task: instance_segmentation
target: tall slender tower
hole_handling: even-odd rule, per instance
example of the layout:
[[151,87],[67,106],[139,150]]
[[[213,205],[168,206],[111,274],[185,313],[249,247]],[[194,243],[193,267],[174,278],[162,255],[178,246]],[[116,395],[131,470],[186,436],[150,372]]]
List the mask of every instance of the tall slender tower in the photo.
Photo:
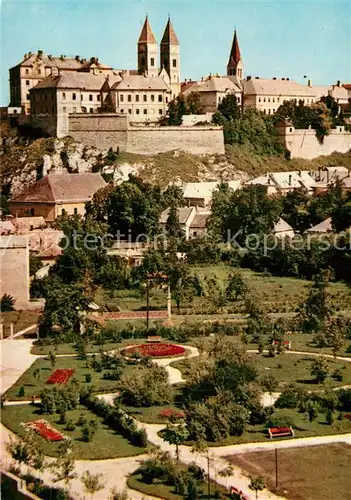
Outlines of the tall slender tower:
[[179,95],[180,91],[180,53],[179,42],[169,17],[161,42],[160,49],[160,59],[161,71],[163,67],[167,71],[170,81],[173,98]]
[[235,29],[234,36],[232,46],[227,67],[227,76],[236,77],[237,83],[241,83],[243,79],[243,70],[244,68],[239,46],[236,30]]
[[148,76],[157,76],[158,74],[157,61],[158,63],[158,49],[156,40],[148,20],[148,16],[147,15],[138,41],[138,74],[145,74]]

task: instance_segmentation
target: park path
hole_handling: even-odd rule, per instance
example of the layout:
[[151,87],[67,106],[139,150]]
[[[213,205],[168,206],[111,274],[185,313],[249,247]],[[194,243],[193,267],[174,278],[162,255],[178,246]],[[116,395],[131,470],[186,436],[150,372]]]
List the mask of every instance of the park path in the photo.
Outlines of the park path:
[[[344,442],[351,445],[351,434],[294,439],[276,442],[250,443],[209,448],[207,455],[193,455],[189,446],[180,446],[180,459],[186,463],[195,462],[207,471],[208,459],[210,463],[210,476],[224,486],[232,485],[243,491],[249,500],[254,499],[255,495],[248,487],[250,480],[240,468],[235,467],[233,475],[228,478],[223,478],[218,475],[219,471],[229,465],[224,456],[239,453],[276,448],[282,448],[306,446],[339,442]],[[125,489],[128,476],[139,466],[141,460],[145,459],[147,455],[140,456],[106,460],[76,461],[76,471],[80,475],[87,469],[93,473],[102,473],[105,485],[104,489],[95,495],[95,500],[107,500],[111,489],[115,487],[119,490]],[[42,357],[30,353],[33,341],[5,339],[1,343],[1,355],[3,383],[2,390],[6,391],[36,359]],[[175,452],[175,446],[167,444],[158,434],[165,424],[148,424],[136,421],[139,428],[145,428],[150,442],[165,451]],[[181,371],[169,365],[176,359],[169,358],[155,360],[160,366],[164,366],[168,373],[171,384],[176,384],[184,381]],[[10,458],[6,450],[6,445],[12,433],[1,424],[1,439],[2,457],[4,465],[9,464]],[[76,479],[71,483],[70,488],[75,498],[82,500],[86,498],[80,481]],[[134,490],[126,489],[131,500],[151,499],[156,497],[143,495]],[[280,497],[265,489],[260,495],[261,500],[280,500],[284,497]],[[197,348],[189,346],[183,346],[191,352],[184,356],[176,358],[178,360],[193,357],[199,355]],[[48,484],[52,484],[49,471],[44,471],[43,477]],[[319,353],[305,353],[298,351],[289,351],[292,353],[319,356]],[[111,404],[115,395],[111,394],[107,400]],[[349,358],[336,357],[344,361],[351,361]]]

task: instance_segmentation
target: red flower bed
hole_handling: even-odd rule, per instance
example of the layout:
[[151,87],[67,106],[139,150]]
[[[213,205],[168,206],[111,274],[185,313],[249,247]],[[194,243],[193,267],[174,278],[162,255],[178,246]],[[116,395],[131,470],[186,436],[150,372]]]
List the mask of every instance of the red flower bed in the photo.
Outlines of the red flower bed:
[[49,441],[60,441],[64,439],[64,436],[47,422],[46,420],[42,419],[31,422],[24,424],[39,434],[40,436]]
[[46,383],[49,384],[62,384],[67,382],[70,378],[73,375],[74,371],[73,369],[58,369],[53,372],[49,378]]
[[351,414],[345,414],[344,417],[345,418],[349,420],[351,423]]
[[148,344],[136,345],[128,348],[123,351],[126,355],[130,356],[131,354],[138,353],[142,356],[147,357],[168,357],[173,356],[180,355],[184,354],[185,350],[183,347],[177,345],[171,344],[159,343],[157,344]]
[[180,419],[185,417],[185,416],[184,412],[175,410],[170,408],[168,408],[163,410],[159,413],[159,417],[171,420],[175,420]]

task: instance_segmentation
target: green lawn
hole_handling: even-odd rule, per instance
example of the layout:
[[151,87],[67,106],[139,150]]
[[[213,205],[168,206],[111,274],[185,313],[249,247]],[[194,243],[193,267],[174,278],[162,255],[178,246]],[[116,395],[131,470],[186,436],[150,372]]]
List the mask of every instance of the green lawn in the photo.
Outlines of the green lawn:
[[[69,431],[65,430],[65,424],[58,424],[59,417],[57,414],[49,415],[43,415],[38,406],[23,404],[25,405],[4,406],[1,416],[2,423],[13,432],[23,437],[25,431],[21,423],[43,418],[66,436],[74,439],[74,446],[73,457],[82,460],[96,460],[138,455],[145,452],[145,449],[133,446],[127,440],[104,424],[101,419],[83,406],[78,406],[77,409],[67,411],[67,420],[72,420],[76,422],[82,413],[88,421],[93,419],[98,421],[99,424],[98,429],[92,441],[88,443],[81,440],[81,427],[77,426],[74,431]],[[46,455],[53,456],[58,456],[58,451],[59,443],[52,442],[48,442],[44,439],[40,438],[40,442]]]
[[[296,312],[297,307],[307,296],[312,282],[303,279],[271,276],[266,276],[262,273],[257,273],[247,269],[240,269],[249,286],[253,299],[259,301],[267,312],[280,313]],[[101,290],[96,293],[95,300],[98,304],[123,311],[140,310],[145,310],[146,304],[146,297],[138,291],[133,289],[116,291],[113,298],[107,293]],[[331,305],[336,313],[349,309],[350,299],[350,289],[342,282],[331,283],[328,289]],[[214,275],[217,280],[226,280],[229,274],[233,271],[233,267],[222,265],[192,266],[192,272],[202,278]],[[209,299],[196,297],[192,304],[182,304],[182,314],[207,313],[211,308]],[[150,307],[154,309],[166,309],[166,293],[159,289],[153,289],[150,294]],[[233,312],[242,310],[241,302],[230,305],[229,309]],[[218,315],[226,312],[224,307],[223,311],[217,311]],[[175,302],[173,304],[173,313],[176,314]]]
[[[55,369],[70,368],[75,370],[74,376],[83,386],[85,383],[85,374],[91,374],[92,378],[92,383],[96,392],[104,392],[106,393],[118,391],[118,381],[110,380],[106,380],[102,378],[103,372],[99,373],[90,368],[86,368],[86,361],[75,357],[57,357],[54,370],[51,368],[50,361],[46,358],[37,359],[31,366],[6,393],[6,397],[10,400],[28,400],[34,395],[39,395],[39,393],[47,387],[46,382],[50,375]],[[33,375],[34,370],[40,369],[41,373],[38,383]],[[25,390],[25,395],[21,397],[18,394],[19,389],[22,385]],[[125,368],[126,372],[134,369],[134,365],[127,365]]]
[[[174,486],[159,482],[154,482],[153,484],[149,484],[142,482],[140,474],[132,474],[127,481],[127,486],[132,489],[136,490],[146,495],[154,496],[160,498],[167,500],[180,500],[186,498],[185,496],[174,493]],[[206,479],[203,481],[197,481],[198,491],[199,495],[198,498],[200,499],[219,498],[215,494],[216,490],[222,494],[221,498],[226,497],[225,498],[229,497],[228,491],[224,486],[217,484],[212,480],[210,482],[211,493],[208,497],[208,484]]]
[[[38,345],[34,345],[31,350],[31,354],[42,355],[48,355],[50,350],[57,355],[77,354],[76,342],[72,343],[65,343],[54,345],[46,345],[42,346]],[[120,342],[112,342],[106,343],[102,345],[92,342],[87,345],[87,353],[98,353],[102,348],[105,352],[117,349],[121,349],[125,346],[132,345],[140,343],[143,343],[147,340],[145,339],[133,339],[123,340]]]
[[[327,425],[325,419],[325,415],[321,413],[318,415],[315,421],[309,422],[304,414],[300,413],[295,409],[283,409],[281,410],[276,410],[275,415],[278,416],[286,416],[292,419],[295,436],[297,438],[309,437],[323,435],[342,434],[351,433],[351,423],[346,419],[337,420],[338,412],[335,412],[335,422],[331,425]],[[233,444],[237,444],[255,442],[270,441],[269,437],[263,425],[248,425],[246,431],[240,436],[231,436],[225,439],[215,442],[208,442],[207,446],[224,446]],[[283,439],[295,439],[293,438],[280,438]],[[277,438],[274,438],[275,441],[281,439]],[[193,444],[189,442],[188,445]]]
[[[351,362],[344,362],[332,359],[328,359],[329,369],[329,375],[324,384],[316,384],[310,373],[312,363],[316,358],[311,356],[285,353],[286,354],[277,355],[273,358],[266,356],[268,355],[251,354],[251,363],[257,370],[260,377],[263,377],[268,374],[273,375],[278,381],[277,391],[281,390],[286,385],[293,382],[304,387],[308,390],[316,390],[323,389],[327,387],[338,387],[351,384]],[[187,369],[188,363],[193,363],[192,359],[171,362],[171,366],[179,369],[186,379],[187,374]],[[341,368],[344,378],[341,382],[336,381],[330,376],[336,368]]]

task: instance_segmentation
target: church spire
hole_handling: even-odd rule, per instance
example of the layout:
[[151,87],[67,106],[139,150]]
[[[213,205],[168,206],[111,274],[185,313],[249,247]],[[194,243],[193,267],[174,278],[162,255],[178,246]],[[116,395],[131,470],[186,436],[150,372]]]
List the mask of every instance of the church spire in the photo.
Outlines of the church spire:
[[161,41],[161,45],[166,44],[179,45],[179,42],[176,34],[170,19],[170,16],[169,18]]
[[228,67],[233,67],[237,65],[241,58],[241,55],[238,41],[236,29],[234,32],[234,36],[231,50],[228,63]]
[[139,38],[138,43],[157,43],[153,32],[152,29],[148,20],[148,16],[146,15],[145,21]]
[[227,66],[227,76],[235,76],[240,82],[243,77],[243,62],[241,56],[238,40],[237,33],[235,29],[229,60]]

